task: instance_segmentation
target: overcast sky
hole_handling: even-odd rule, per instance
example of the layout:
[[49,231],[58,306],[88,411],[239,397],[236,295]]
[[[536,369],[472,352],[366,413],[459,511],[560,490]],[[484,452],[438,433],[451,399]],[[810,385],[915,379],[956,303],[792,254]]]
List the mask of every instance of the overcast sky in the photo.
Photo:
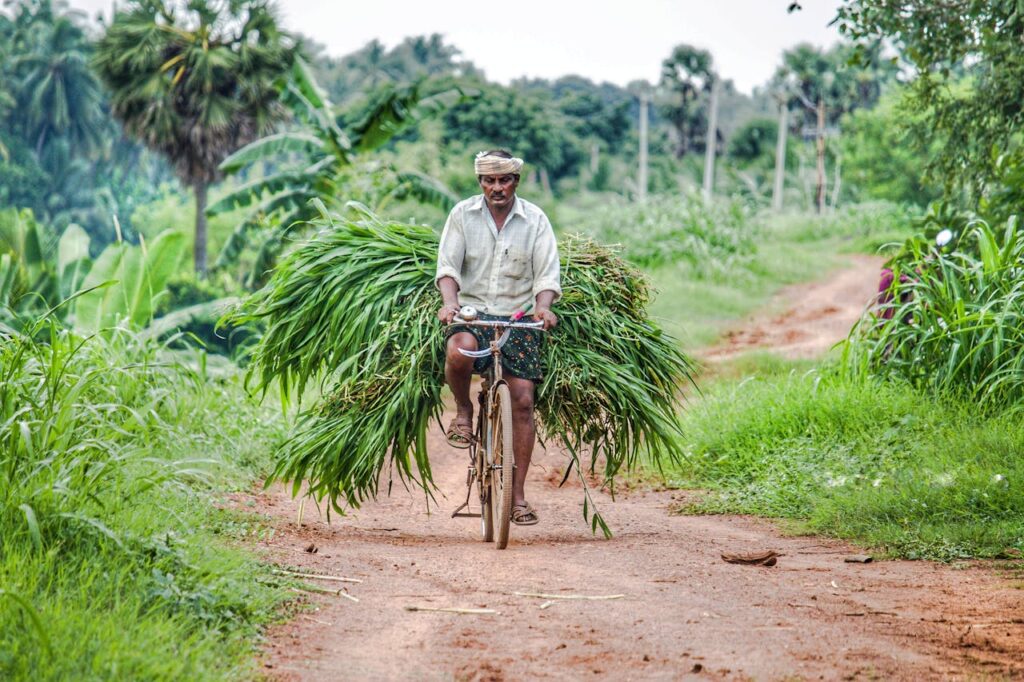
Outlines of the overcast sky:
[[[376,37],[389,48],[408,36],[440,33],[492,79],[504,83],[522,76],[552,78],[572,74],[623,85],[638,79],[657,81],[661,62],[676,44],[687,43],[711,50],[717,70],[745,93],[769,80],[784,49],[803,41],[826,47],[838,39],[836,28],[828,26],[841,0],[801,0],[802,11],[786,14],[790,0],[616,0],[605,2],[573,0],[468,0],[332,2],[328,0],[277,0],[286,28],[306,35],[327,46],[328,53],[336,57],[351,53]],[[70,5],[94,15],[99,11],[109,13],[112,0],[70,0]]]

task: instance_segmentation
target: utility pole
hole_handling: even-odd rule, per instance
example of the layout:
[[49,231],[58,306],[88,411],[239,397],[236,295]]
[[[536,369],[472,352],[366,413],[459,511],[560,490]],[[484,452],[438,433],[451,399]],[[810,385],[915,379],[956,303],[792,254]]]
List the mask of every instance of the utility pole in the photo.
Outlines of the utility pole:
[[710,104],[709,123],[706,135],[706,143],[703,188],[703,196],[705,203],[710,203],[713,193],[715,157],[717,149],[717,129],[718,103],[720,92],[720,80],[715,76],[712,83]]
[[777,212],[781,211],[783,207],[783,200],[785,165],[786,147],[788,128],[788,102],[780,99],[779,106],[779,116],[775,164],[775,171],[772,201],[773,210]]
[[816,208],[819,215],[824,212],[825,200],[825,102],[823,97],[819,97],[817,109],[817,170],[816,193]]
[[648,96],[646,92],[641,92],[640,97],[639,142],[639,166],[637,188],[637,198],[640,203],[644,202],[646,198],[648,183],[647,177],[648,165]]
[[841,188],[841,167],[842,155],[837,153],[834,168],[834,174],[835,174],[833,187],[831,195],[830,209],[833,213],[838,205],[838,201]]

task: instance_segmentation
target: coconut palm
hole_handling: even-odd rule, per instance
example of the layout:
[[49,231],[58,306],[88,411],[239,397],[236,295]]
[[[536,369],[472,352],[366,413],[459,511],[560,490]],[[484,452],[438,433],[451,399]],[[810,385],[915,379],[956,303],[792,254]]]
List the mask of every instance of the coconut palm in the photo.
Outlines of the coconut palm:
[[186,3],[173,0],[131,0],[116,16],[98,43],[94,64],[110,91],[113,114],[123,123],[127,132],[167,157],[180,180],[194,189],[196,204],[194,266],[200,277],[206,274],[206,205],[209,185],[219,178],[219,164],[229,154],[267,131],[286,114],[274,83],[289,71],[295,51],[291,37],[278,28],[275,14],[265,0],[190,0]]
[[66,12],[47,21],[36,21],[31,37],[32,49],[13,58],[10,68],[18,79],[14,86],[17,108],[26,138],[33,144],[37,155],[42,155],[45,145],[55,137],[67,137],[74,148],[87,152],[100,146],[105,126],[106,116],[103,110],[103,98],[100,84],[89,66],[89,45],[76,12]]

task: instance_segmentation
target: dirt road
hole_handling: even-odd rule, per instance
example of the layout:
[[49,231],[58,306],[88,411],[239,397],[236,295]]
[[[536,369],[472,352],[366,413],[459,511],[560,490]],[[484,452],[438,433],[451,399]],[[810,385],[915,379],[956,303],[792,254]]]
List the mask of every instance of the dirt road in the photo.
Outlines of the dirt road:
[[851,254],[847,266],[833,273],[820,282],[795,285],[783,289],[769,306],[769,310],[782,311],[768,314],[760,312],[738,323],[724,335],[719,344],[699,354],[701,358],[713,362],[726,360],[751,350],[766,349],[788,358],[814,358],[822,356],[838,341],[844,338],[861,314],[865,306],[876,294],[883,257]]
[[[543,518],[538,526],[514,529],[509,548],[500,552],[480,541],[476,520],[448,518],[464,494],[465,453],[449,449],[434,431],[430,448],[441,505],[428,515],[421,494],[408,494],[398,485],[395,494],[329,525],[308,505],[303,526],[296,526],[297,503],[280,489],[254,498],[277,532],[259,547],[269,561],[312,572],[357,578],[364,582],[344,585],[357,602],[336,596],[310,594],[312,609],[271,630],[262,659],[270,676],[288,680],[739,679],[889,679],[1024,678],[1024,590],[1014,588],[1011,576],[977,564],[954,566],[902,561],[845,564],[844,558],[863,550],[819,537],[786,537],[769,521],[729,516],[684,516],[671,513],[686,493],[643,490],[596,496],[615,536],[611,541],[592,536],[581,518],[582,490],[577,486],[556,487],[566,460],[560,453],[537,451],[527,493]],[[725,564],[720,553],[772,549],[783,554],[774,568]],[[515,595],[514,591],[552,594],[623,595],[622,599],[587,601],[547,600]],[[406,611],[407,606],[490,608],[499,614],[481,615]]]

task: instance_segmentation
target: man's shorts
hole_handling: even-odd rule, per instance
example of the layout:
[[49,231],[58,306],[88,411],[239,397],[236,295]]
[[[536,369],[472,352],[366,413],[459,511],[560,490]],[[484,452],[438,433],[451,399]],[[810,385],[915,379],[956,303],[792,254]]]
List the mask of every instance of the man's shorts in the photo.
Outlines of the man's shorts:
[[[511,330],[510,337],[501,350],[501,354],[503,371],[519,378],[529,379],[539,383],[543,377],[541,362],[542,350],[542,332],[537,330],[516,328]],[[478,350],[488,349],[493,338],[495,329],[455,324],[445,328],[445,344],[454,333],[469,332],[476,338]],[[491,366],[494,356],[488,355],[474,360],[473,373],[484,374]],[[500,316],[480,314],[478,319],[483,321],[496,320],[509,320],[508,316]]]

